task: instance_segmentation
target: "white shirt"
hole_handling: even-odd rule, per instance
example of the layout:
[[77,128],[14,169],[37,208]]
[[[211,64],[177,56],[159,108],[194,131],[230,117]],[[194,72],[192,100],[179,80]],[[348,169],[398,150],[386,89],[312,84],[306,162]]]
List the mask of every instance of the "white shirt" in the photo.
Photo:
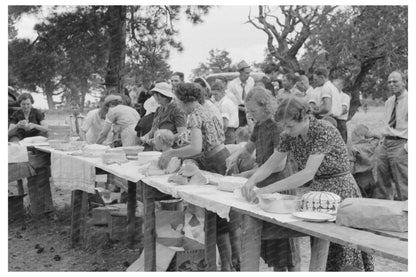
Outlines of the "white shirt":
[[[101,131],[104,126],[105,120],[101,118],[100,117],[99,113],[99,109],[96,109],[89,111],[85,117],[84,121],[81,128],[85,133],[87,143],[91,144],[95,143]],[[107,136],[107,137],[103,143],[105,145],[111,144],[113,135],[113,133],[111,129],[110,131]]]
[[348,115],[350,106],[350,96],[347,94],[341,91],[341,104],[342,106],[346,106],[347,109],[347,113],[342,115],[337,118],[341,120],[346,120],[348,119]]
[[337,118],[341,115],[342,111],[341,100],[341,96],[337,88],[328,80],[325,83],[321,88],[321,92],[319,100],[319,105],[323,104],[322,103],[323,98],[331,98],[332,100],[332,105],[328,115],[331,115]]
[[[243,105],[244,103],[244,99],[242,99],[242,95],[243,91],[242,83],[239,77],[238,77],[233,80],[229,82],[227,88],[235,97],[237,101],[236,105]],[[247,95],[252,88],[253,88],[255,83],[253,78],[249,77],[246,82],[245,86],[244,87],[245,95]]]
[[238,106],[230,99],[226,96],[223,97],[223,98],[218,101],[215,102],[216,107],[217,106],[221,113],[222,118],[227,118],[228,122],[228,127],[234,128],[238,128],[239,124],[238,110]]
[[314,90],[311,86],[306,92],[306,96],[308,101],[308,103],[314,102],[312,103],[318,104],[321,92],[321,87],[316,87]]
[[396,110],[396,128],[389,127],[389,123],[396,99],[395,95],[390,96],[385,103],[385,111],[383,119],[383,125],[382,134],[390,136],[397,136],[408,139],[408,93],[405,89],[398,98]]

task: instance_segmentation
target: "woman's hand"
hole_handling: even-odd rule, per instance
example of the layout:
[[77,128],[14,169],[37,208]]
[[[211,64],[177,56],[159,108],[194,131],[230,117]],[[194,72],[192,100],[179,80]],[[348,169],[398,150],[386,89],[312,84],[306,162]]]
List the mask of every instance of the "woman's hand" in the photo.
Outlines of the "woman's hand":
[[241,189],[242,194],[249,202],[253,202],[256,198],[256,195],[254,191],[255,186],[255,182],[253,182],[250,178],[243,186]]
[[18,128],[21,128],[26,129],[28,122],[27,120],[21,120],[16,124]]
[[32,130],[32,129],[36,128],[36,124],[32,123],[28,123],[26,126],[26,127],[28,130]]
[[170,161],[173,156],[171,155],[171,151],[165,151],[167,152],[163,152],[158,162],[158,165],[160,169],[166,169]]
[[238,159],[238,156],[240,155],[232,155],[227,158],[226,159],[226,165],[227,171],[231,169],[236,163]]

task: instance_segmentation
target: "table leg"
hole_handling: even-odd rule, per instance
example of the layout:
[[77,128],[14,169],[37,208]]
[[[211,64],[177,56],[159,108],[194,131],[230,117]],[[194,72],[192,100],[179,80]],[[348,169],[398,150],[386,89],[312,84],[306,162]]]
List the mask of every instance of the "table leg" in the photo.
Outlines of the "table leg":
[[143,196],[142,196],[144,207],[144,259],[145,263],[144,268],[145,271],[156,271],[156,234],[155,230],[156,226],[155,219],[155,200],[152,194],[152,188],[142,182],[142,190]]
[[128,181],[128,186],[127,207],[127,221],[128,245],[129,249],[134,247],[135,237],[136,227],[135,229],[136,223],[136,219],[135,215],[136,207],[136,183]]
[[88,193],[80,190],[72,190],[71,201],[71,246],[74,247],[80,242],[83,234],[85,230],[85,219],[88,209]]
[[314,272],[321,271],[325,271],[326,269],[326,265],[328,254],[329,247],[330,241],[310,236],[311,242],[311,258],[310,262],[309,271]]
[[50,175],[49,169],[50,168],[46,167],[36,169],[36,175],[27,178],[28,183],[27,184],[29,197],[31,205],[31,211],[33,215],[37,215],[45,213],[53,210],[53,204],[49,179]]
[[22,195],[24,194],[23,181],[24,180],[21,179],[17,180],[17,185],[18,195]]
[[248,215],[242,215],[242,240],[241,263],[241,271],[259,271],[259,264],[261,243],[262,221]]
[[216,223],[216,213],[210,212],[212,211],[205,210],[205,222],[204,226],[205,234],[205,259],[207,263],[207,271],[215,271],[217,270],[216,265],[216,233],[217,228]]

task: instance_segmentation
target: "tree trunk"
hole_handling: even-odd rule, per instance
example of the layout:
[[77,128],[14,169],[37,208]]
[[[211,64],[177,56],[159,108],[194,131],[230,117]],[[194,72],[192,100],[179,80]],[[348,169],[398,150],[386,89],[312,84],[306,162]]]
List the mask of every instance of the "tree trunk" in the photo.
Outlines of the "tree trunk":
[[126,35],[126,6],[109,6],[107,11],[108,21],[109,47],[109,57],[107,67],[107,72],[105,78],[105,84],[107,88],[114,87],[116,88],[118,93],[121,93],[123,89],[123,72],[125,63],[126,45],[125,41]]
[[55,107],[52,96],[52,92],[48,93],[45,91],[46,96],[49,109],[50,110],[56,109],[55,108]]
[[54,104],[52,96],[53,96],[53,92],[54,88],[51,82],[47,82],[45,85],[44,89],[44,93],[46,96],[49,109],[50,110],[56,109],[55,108],[55,104]]
[[88,91],[88,79],[85,77],[81,79],[81,91],[80,108],[81,112],[85,111],[84,110],[85,100],[86,95]]

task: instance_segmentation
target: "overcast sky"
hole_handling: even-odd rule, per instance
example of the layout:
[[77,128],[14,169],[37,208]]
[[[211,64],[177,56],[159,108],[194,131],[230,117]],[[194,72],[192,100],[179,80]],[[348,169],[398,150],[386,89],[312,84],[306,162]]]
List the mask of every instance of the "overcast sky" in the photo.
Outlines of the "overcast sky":
[[[208,57],[208,52],[213,49],[225,50],[229,52],[233,63],[237,63],[243,59],[250,63],[263,61],[265,53],[266,43],[266,36],[264,32],[247,23],[248,16],[251,8],[252,15],[256,15],[258,11],[256,6],[252,6],[259,3],[252,1],[238,1],[239,6],[235,5],[236,1],[222,0],[224,1],[191,1],[192,4],[199,4],[222,5],[220,6],[214,6],[201,24],[194,25],[184,18],[174,24],[180,32],[178,38],[182,43],[184,47],[184,51],[180,53],[173,49],[170,58],[167,62],[170,64],[173,71],[183,71],[188,80],[192,70],[196,68],[201,62],[206,62]],[[36,20],[33,16],[26,16],[21,20],[17,26],[19,30],[19,37],[28,37],[34,39],[36,35],[33,30],[33,26]],[[370,4],[375,2],[367,1],[329,1],[331,2],[309,0],[305,3],[297,3],[302,1],[291,1],[291,4],[336,4],[340,5],[359,4]],[[381,4],[410,5],[409,1],[396,0],[394,3],[387,1],[377,1],[377,4]],[[152,0],[154,1],[141,0],[139,4],[167,4],[167,1]],[[288,4],[287,1],[275,1],[261,0],[262,4]],[[100,1],[97,3],[87,3],[90,4],[115,4],[114,1]],[[50,5],[57,4],[57,2],[45,1],[36,4]],[[169,4],[191,4],[184,1],[176,1],[169,2]],[[86,4],[75,1],[67,4],[73,5]],[[138,4],[135,1],[132,3],[121,1],[122,4]],[[48,14],[44,12],[44,17]],[[24,2],[19,4],[28,4]],[[409,14],[411,10],[409,7]]]
[[[188,78],[192,70],[196,68],[201,62],[206,62],[208,57],[208,52],[212,49],[226,50],[230,53],[233,63],[237,63],[243,59],[249,63],[263,61],[267,35],[246,22],[251,8],[253,14],[257,13],[257,7],[245,5],[247,6],[216,6],[211,9],[208,15],[204,17],[204,22],[194,26],[190,21],[183,18],[174,25],[180,32],[178,38],[182,43],[184,47],[184,51],[180,53],[173,49],[171,52],[171,56],[168,61],[173,71],[183,71]],[[33,16],[25,16],[17,25],[19,31],[18,36],[32,39],[36,38],[36,34],[33,30],[33,26],[36,20]]]

